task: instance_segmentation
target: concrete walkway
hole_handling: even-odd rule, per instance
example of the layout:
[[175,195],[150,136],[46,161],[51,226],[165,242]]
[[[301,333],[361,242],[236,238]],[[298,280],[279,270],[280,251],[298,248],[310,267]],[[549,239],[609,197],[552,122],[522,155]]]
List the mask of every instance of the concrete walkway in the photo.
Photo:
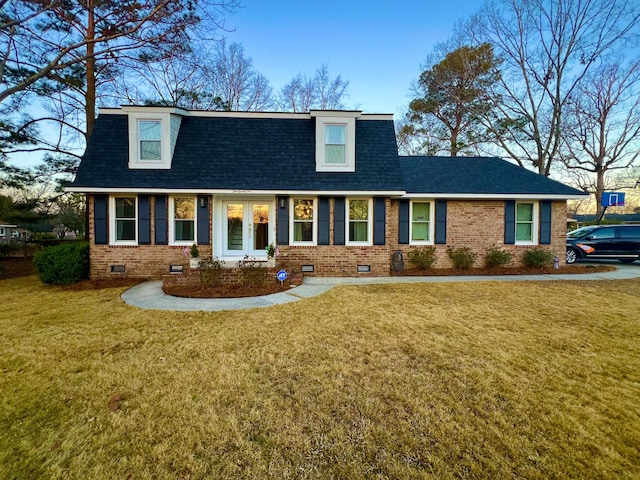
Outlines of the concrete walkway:
[[121,297],[125,303],[139,308],[178,311],[217,311],[259,308],[282,304],[317,296],[339,285],[353,285],[440,282],[517,281],[565,281],[622,280],[640,277],[640,265],[619,264],[615,271],[589,274],[558,274],[524,275],[474,276],[439,276],[375,277],[306,277],[302,285],[284,292],[258,297],[213,299],[183,298],[170,296],[163,293],[161,281],[146,282],[135,286],[124,292]]

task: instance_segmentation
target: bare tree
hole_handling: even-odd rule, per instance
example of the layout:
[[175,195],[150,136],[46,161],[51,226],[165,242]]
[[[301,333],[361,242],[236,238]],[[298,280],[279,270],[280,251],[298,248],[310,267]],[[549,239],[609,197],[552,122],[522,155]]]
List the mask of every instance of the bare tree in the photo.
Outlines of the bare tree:
[[114,86],[112,95],[114,107],[123,101],[132,104],[171,106],[187,109],[218,110],[224,109],[223,100],[212,92],[212,81],[205,72],[205,66],[212,56],[198,49],[193,49],[185,54],[172,55],[160,60],[152,59],[146,62],[133,65],[121,73]]
[[594,193],[599,213],[602,209],[601,204],[602,194],[607,187],[619,188],[628,181],[619,176],[607,183],[606,178],[608,173],[618,170],[628,170],[640,157],[640,61],[636,61],[627,66],[620,62],[605,63],[588,73],[576,87],[575,93],[568,101],[566,106],[567,120],[565,125],[563,139],[566,150],[564,162],[567,169],[582,172],[578,177],[578,185],[586,191]]
[[[24,144],[50,151],[61,150],[66,147],[54,138],[45,140],[41,134],[43,124],[57,121],[59,138],[68,138],[68,132],[74,132],[88,138],[92,130],[96,114],[96,102],[102,82],[110,81],[114,72],[124,64],[150,58],[161,58],[168,52],[188,51],[192,35],[201,27],[211,33],[223,26],[222,13],[236,6],[238,0],[135,0],[70,2],[66,0],[2,0],[0,16],[0,112],[4,119],[0,124],[2,131],[2,155],[10,153],[15,145]],[[38,116],[24,106],[45,108],[45,115]],[[34,118],[25,115],[28,110]]]
[[486,121],[504,152],[522,166],[533,166],[541,175],[549,175],[553,166],[560,158],[564,128],[565,109],[570,99],[575,97],[579,83],[605,56],[636,43],[640,19],[640,4],[635,0],[496,0],[490,2],[464,26],[461,35],[468,35],[475,43],[490,42],[494,47],[495,54],[503,60],[500,81],[491,93],[495,107]]
[[324,64],[318,68],[312,77],[304,76],[299,74],[283,87],[279,93],[277,103],[279,108],[284,111],[301,112],[307,112],[313,109],[326,110],[345,109],[344,100],[348,95],[347,90],[349,82],[342,80],[340,75],[332,79],[330,76],[327,65]]
[[252,58],[245,56],[242,44],[234,43],[227,45],[225,41],[221,41],[217,45],[213,62],[203,65],[203,74],[210,79],[209,89],[213,92],[214,96],[220,99],[223,109],[233,111],[261,111],[270,109],[273,103],[272,98],[272,91],[268,79],[254,69]]
[[406,115],[401,119],[395,121],[396,140],[398,145],[398,150],[401,155],[432,156],[448,153],[449,144],[441,135],[439,122],[435,116],[425,116],[420,122],[410,121]]

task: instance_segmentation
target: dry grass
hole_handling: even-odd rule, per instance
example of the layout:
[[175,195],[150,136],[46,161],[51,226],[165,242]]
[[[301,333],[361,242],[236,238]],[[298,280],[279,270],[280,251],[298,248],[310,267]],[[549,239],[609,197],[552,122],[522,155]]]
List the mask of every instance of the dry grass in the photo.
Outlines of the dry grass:
[[0,349],[0,478],[162,479],[167,478],[636,478],[640,477],[640,281],[604,282],[421,284],[337,288],[320,297],[268,309],[214,313],[147,312],[124,305],[119,298],[120,289],[75,292],[43,286],[33,277],[0,281]]

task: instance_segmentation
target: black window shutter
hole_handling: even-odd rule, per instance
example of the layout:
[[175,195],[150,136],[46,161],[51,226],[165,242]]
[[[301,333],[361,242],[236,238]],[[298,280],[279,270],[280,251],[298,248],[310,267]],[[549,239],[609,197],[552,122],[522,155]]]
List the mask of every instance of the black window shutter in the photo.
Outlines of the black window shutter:
[[103,245],[108,244],[108,196],[103,194],[94,196],[94,222],[95,244]]
[[278,245],[289,245],[289,197],[277,197],[276,233],[276,241]]
[[140,195],[138,198],[138,244],[143,245],[148,245],[151,243],[150,222],[151,224],[150,215],[150,197],[147,195]]
[[197,204],[196,206],[197,214],[197,243],[200,245],[208,245],[211,243],[210,238],[210,223],[209,204],[210,196],[198,196],[196,200]]
[[540,203],[540,244],[544,244],[547,245],[551,243],[551,217],[552,213],[551,202],[547,200]]
[[398,231],[399,235],[398,240],[399,244],[409,244],[409,200],[399,200],[399,208]]
[[336,197],[334,201],[334,245],[345,245],[345,197]]
[[374,200],[374,219],[373,242],[374,245],[385,245],[385,236],[386,232],[385,228],[386,212],[386,208],[385,199],[381,197],[375,197]]
[[513,200],[509,200],[505,202],[505,220],[504,243],[507,244],[515,244],[515,217],[516,213],[515,210],[516,202]]
[[329,201],[329,197],[319,197],[318,200],[318,245],[330,245],[330,222]]
[[435,214],[436,218],[435,229],[435,244],[446,244],[447,215],[447,200],[436,200],[435,207]]
[[160,195],[155,197],[155,204],[154,209],[155,213],[154,217],[155,245],[168,245],[167,204],[167,196]]

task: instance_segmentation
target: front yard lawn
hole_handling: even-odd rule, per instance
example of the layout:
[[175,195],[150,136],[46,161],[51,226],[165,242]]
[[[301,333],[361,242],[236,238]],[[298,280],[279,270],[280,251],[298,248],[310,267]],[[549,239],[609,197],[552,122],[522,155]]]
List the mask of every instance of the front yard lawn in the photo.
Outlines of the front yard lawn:
[[519,282],[373,285],[336,288],[320,297],[266,309],[209,313],[145,311],[125,305],[119,298],[122,289],[80,291],[44,286],[33,276],[0,281],[0,478],[164,479],[245,478],[539,478],[640,478],[640,280],[621,282]]

